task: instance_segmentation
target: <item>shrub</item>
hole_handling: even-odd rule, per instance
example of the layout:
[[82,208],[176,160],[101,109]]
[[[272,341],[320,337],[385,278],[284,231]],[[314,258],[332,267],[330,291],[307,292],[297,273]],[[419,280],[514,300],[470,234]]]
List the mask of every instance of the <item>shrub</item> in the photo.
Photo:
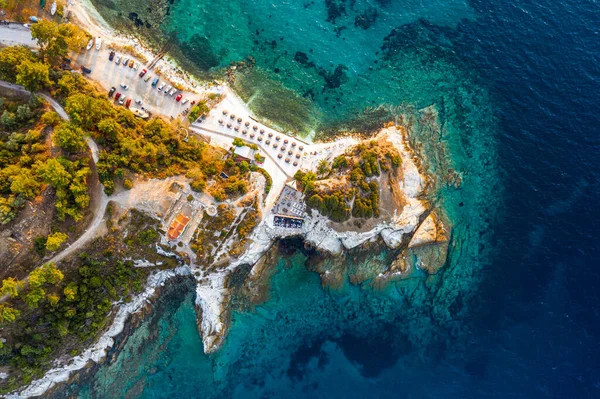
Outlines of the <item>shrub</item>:
[[46,243],[46,249],[50,251],[56,251],[68,237],[67,235],[61,232],[57,232],[48,236]]

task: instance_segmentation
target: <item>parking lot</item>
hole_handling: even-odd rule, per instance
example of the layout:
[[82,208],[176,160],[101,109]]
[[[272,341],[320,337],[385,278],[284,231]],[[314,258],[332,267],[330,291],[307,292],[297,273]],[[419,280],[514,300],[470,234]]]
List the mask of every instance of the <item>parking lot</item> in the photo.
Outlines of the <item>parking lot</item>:
[[[137,70],[123,65],[124,58],[133,58],[127,55],[116,53],[122,57],[120,66],[115,63],[116,55],[114,61],[109,61],[109,51],[104,44],[99,52],[94,47],[90,50],[71,54],[72,66],[73,70],[80,70],[81,65],[91,69],[90,77],[101,84],[108,91],[112,86],[122,95],[132,99],[132,107],[137,98],[142,100],[142,106],[152,113],[159,113],[166,116],[181,117],[181,112],[190,106],[191,102],[198,99],[199,95],[182,91],[183,99],[188,98],[188,103],[183,105],[175,99],[179,91],[172,96],[166,95],[151,86],[151,82],[157,76],[149,69],[146,76],[150,75],[151,79],[146,82],[137,75],[146,67],[134,59],[139,65]],[[130,87],[126,91],[119,85],[123,83]],[[171,84],[161,77],[158,86],[165,81],[167,85]]]

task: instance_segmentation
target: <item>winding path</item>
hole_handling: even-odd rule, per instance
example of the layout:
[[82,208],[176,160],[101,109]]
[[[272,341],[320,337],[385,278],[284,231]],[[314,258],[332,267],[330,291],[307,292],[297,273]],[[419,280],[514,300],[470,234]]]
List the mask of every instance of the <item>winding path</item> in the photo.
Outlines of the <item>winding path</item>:
[[[63,250],[43,263],[54,262],[58,262],[79,249],[93,238],[97,230],[100,226],[109,200],[109,198],[104,192],[101,184],[97,184],[95,199],[96,197],[95,206],[91,211],[93,215],[92,221],[84,233],[78,239]],[[62,106],[54,99],[46,93],[35,93],[41,96],[47,101],[62,119],[69,120],[70,118]],[[26,89],[19,85],[0,80],[0,86],[13,91],[27,95],[31,94]],[[98,161],[98,147],[94,140],[88,137],[86,141],[92,155],[94,166]]]

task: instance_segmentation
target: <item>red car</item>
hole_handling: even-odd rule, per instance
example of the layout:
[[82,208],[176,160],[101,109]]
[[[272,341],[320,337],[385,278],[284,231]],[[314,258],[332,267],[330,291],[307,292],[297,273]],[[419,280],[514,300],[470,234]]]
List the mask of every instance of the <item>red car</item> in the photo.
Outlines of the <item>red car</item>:
[[118,100],[120,98],[121,94],[120,92],[117,92],[115,96],[115,100]]
[[139,73],[139,77],[141,78],[148,72],[146,71],[148,70],[144,69]]
[[178,103],[182,98],[182,95],[181,93],[177,95],[175,99]]
[[131,99],[130,98],[126,100],[125,107],[128,108],[129,108],[131,103]]

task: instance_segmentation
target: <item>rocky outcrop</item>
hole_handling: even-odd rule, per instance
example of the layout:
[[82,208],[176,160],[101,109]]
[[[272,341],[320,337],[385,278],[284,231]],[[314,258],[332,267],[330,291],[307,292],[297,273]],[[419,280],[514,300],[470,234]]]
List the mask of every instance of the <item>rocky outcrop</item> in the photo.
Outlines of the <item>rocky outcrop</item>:
[[[252,243],[242,257],[222,271],[198,278],[197,295],[198,327],[203,339],[205,353],[212,353],[221,346],[225,338],[229,321],[229,306],[230,296],[226,276],[242,264],[252,265],[250,276],[262,273],[265,264],[258,262],[277,240],[292,237],[300,238],[305,245],[320,254],[327,262],[313,267],[321,275],[323,285],[335,287],[341,286],[347,277],[356,285],[370,280],[373,287],[382,288],[390,281],[408,276],[417,268],[429,273],[436,273],[446,262],[449,235],[438,214],[424,198],[429,185],[428,177],[420,172],[417,160],[407,143],[404,130],[394,127],[386,129],[380,133],[397,149],[402,158],[401,175],[397,188],[403,197],[403,207],[394,212],[394,216],[365,232],[349,231],[338,231],[330,226],[330,220],[315,210],[305,218],[302,229],[286,229],[274,226],[272,216],[267,216],[250,237]],[[402,250],[391,264],[376,260],[364,262],[365,266],[359,270],[348,270],[346,258],[342,255],[383,244],[390,250]]]

